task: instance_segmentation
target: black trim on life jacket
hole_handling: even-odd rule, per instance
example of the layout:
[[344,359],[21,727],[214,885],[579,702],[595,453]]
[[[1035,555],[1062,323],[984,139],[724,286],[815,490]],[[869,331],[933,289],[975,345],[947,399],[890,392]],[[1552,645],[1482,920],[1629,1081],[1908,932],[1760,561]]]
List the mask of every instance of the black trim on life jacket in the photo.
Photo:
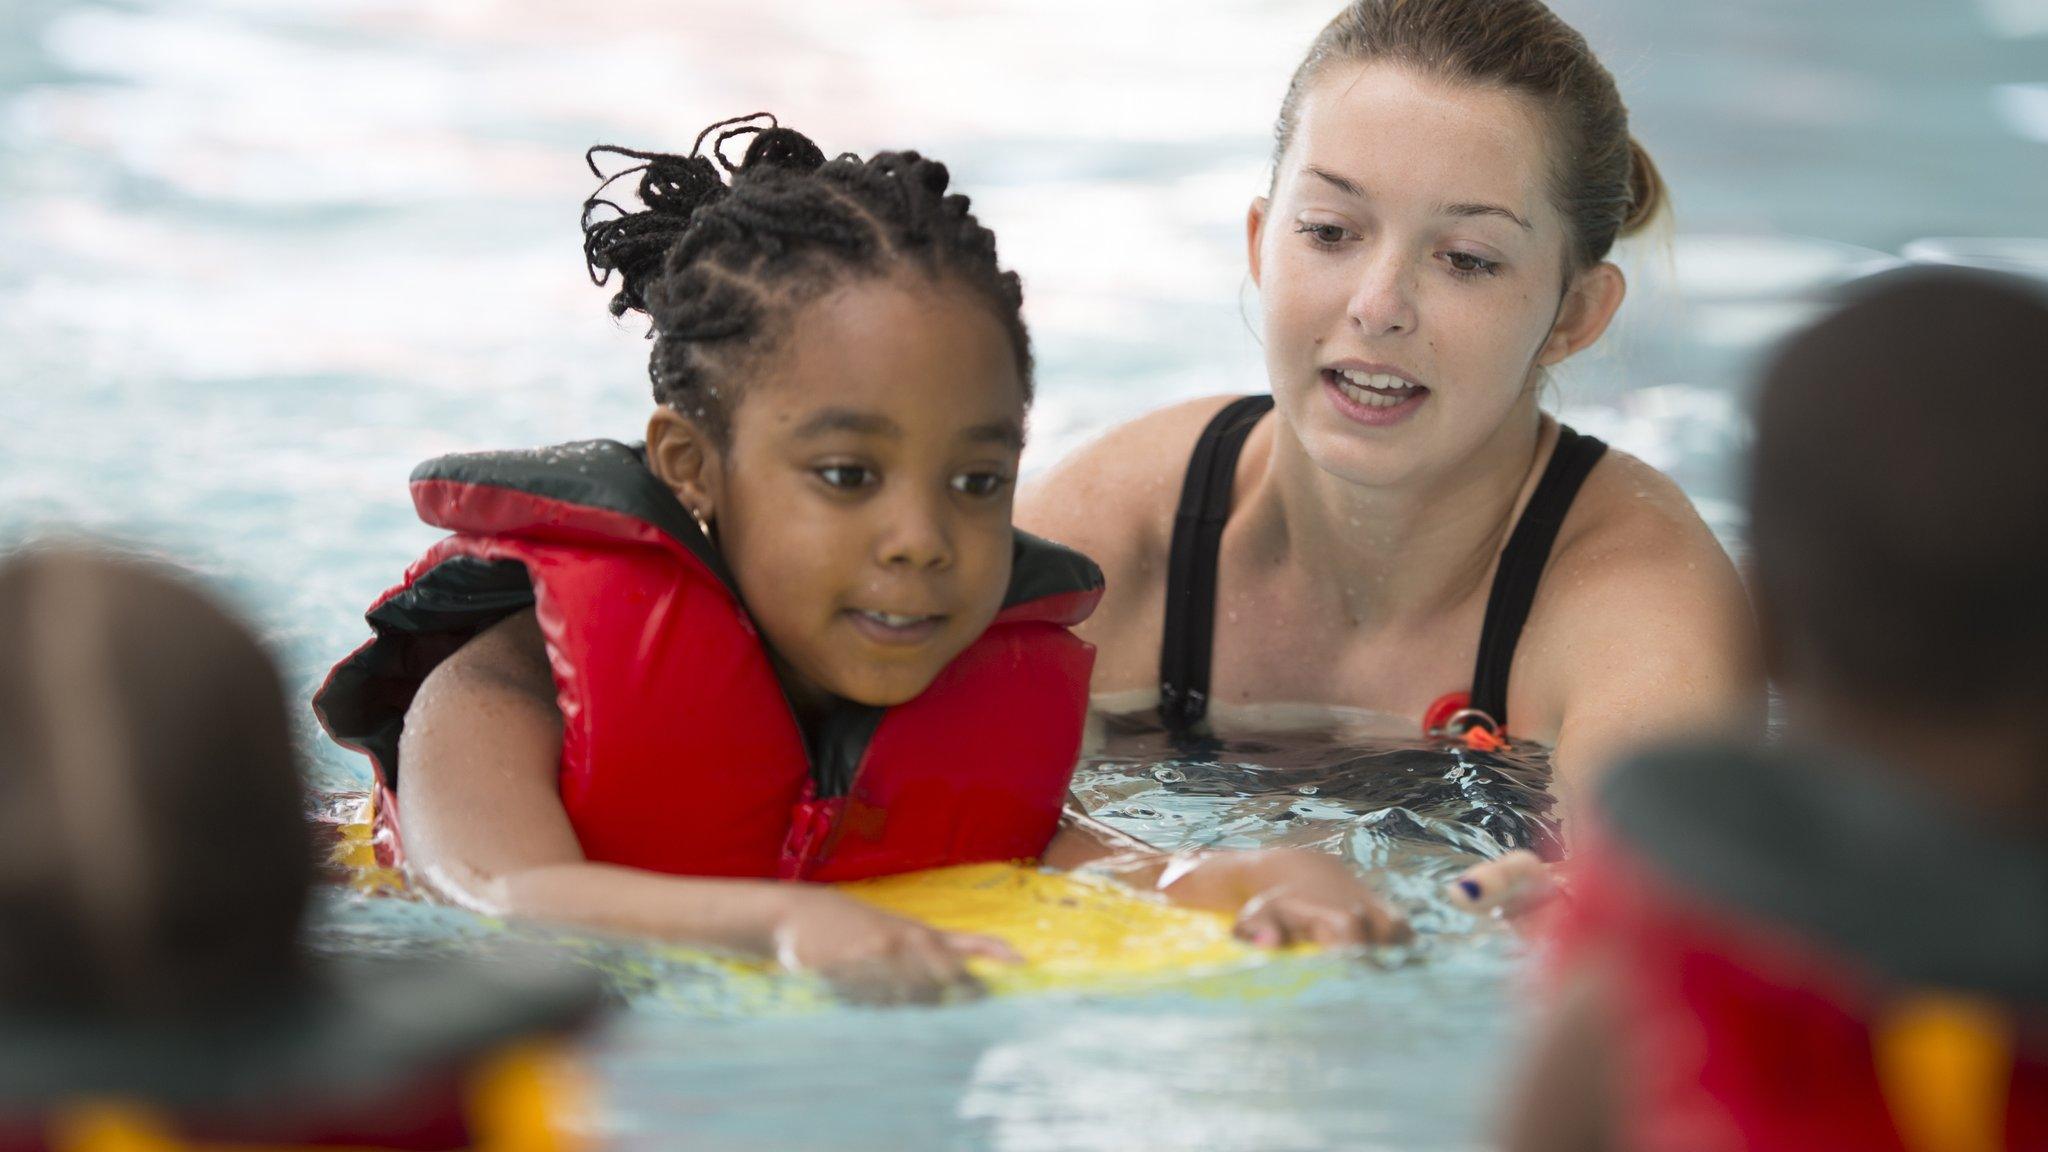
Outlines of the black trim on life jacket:
[[[482,631],[535,603],[530,581],[522,563],[461,556],[442,561],[365,615],[376,637],[337,667],[313,700],[314,709],[335,739],[370,755],[386,788],[396,791],[403,720],[422,681],[431,670]],[[549,448],[452,455],[425,462],[412,472],[413,485],[436,482],[496,488],[617,513],[653,526],[679,543],[739,600],[738,591],[718,552],[673,495],[646,467],[643,446],[593,439]],[[1002,609],[1058,595],[1097,591],[1105,585],[1101,569],[1083,554],[1013,528],[1012,570]],[[804,727],[817,798],[844,795],[885,710],[842,701],[815,726]]]
[[194,1115],[289,1118],[297,1111],[337,1110],[339,1115],[439,1077],[462,1073],[514,1040],[566,1034],[591,1021],[602,1001],[602,986],[593,971],[535,957],[527,960],[330,963],[289,995],[204,1016],[170,1019],[45,1017],[16,1014],[0,1017],[0,1116],[28,1115],[61,1102],[83,1098],[123,1098]]
[[675,496],[646,465],[644,445],[599,439],[540,448],[442,456],[419,465],[410,476],[411,485],[440,481],[472,486],[503,488],[569,504],[611,511],[654,526],[690,550],[728,589],[736,587],[719,554]]
[[1903,984],[1985,994],[2005,1002],[2048,1008],[2048,847],[1993,826],[1918,781],[1881,765],[1857,762],[1838,752],[1703,744],[1663,750],[1622,765],[1605,782],[1598,797],[1609,829],[1630,855],[1653,866],[1676,887],[1753,918],[1794,931]]
[[514,560],[489,561],[461,555],[442,562],[407,589],[375,606],[366,616],[376,638],[337,666],[311,703],[328,731],[341,741],[370,755],[387,787],[396,788],[399,743],[405,716],[426,675],[480,632],[535,602],[525,566]]

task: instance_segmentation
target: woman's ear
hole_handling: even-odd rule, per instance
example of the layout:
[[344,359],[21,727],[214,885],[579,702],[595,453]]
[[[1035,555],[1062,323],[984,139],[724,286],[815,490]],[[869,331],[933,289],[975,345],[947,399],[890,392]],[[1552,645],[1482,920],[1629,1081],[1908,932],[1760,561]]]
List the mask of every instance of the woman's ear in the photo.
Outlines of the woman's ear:
[[1255,287],[1259,285],[1261,276],[1261,241],[1271,201],[1265,197],[1255,197],[1248,210],[1247,223],[1248,266],[1251,279]]
[[700,425],[664,405],[656,409],[649,420],[646,437],[648,466],[691,515],[704,524],[716,519],[720,497],[721,458],[718,448]]
[[1615,263],[1603,261],[1573,278],[1564,295],[1556,322],[1537,356],[1537,363],[1545,367],[1554,366],[1596,342],[1605,331],[1621,304],[1626,292],[1625,278]]

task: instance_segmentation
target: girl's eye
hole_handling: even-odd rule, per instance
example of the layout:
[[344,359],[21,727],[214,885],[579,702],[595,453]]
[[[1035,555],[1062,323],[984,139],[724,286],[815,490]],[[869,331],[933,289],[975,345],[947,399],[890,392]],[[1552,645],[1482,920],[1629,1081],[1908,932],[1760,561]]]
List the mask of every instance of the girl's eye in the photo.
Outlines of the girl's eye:
[[1452,251],[1447,253],[1445,258],[1450,264],[1454,274],[1464,277],[1495,274],[1500,266],[1498,262],[1489,260],[1468,252]]
[[996,495],[1010,482],[1006,475],[993,472],[962,473],[954,478],[951,485],[956,492],[975,497],[984,497]]
[[1295,229],[1297,233],[1309,236],[1312,243],[1319,247],[1334,247],[1345,239],[1347,232],[1342,226],[1325,223],[1300,222]]
[[850,491],[863,487],[872,482],[874,475],[871,469],[858,465],[827,465],[814,470],[815,474],[826,484],[832,488]]

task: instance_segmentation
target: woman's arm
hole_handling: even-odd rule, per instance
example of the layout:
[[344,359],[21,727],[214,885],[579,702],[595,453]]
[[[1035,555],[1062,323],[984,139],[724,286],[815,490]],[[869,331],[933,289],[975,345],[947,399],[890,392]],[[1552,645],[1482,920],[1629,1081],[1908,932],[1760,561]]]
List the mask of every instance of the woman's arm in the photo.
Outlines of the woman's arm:
[[[1758,634],[1745,591],[1729,557],[1674,483],[1637,459],[1612,451],[1580,499],[1587,517],[1562,541],[1546,572],[1512,671],[1514,733],[1552,746],[1554,810],[1568,842],[1599,780],[1614,763],[1648,745],[1706,733],[1754,739],[1763,729],[1767,695]],[[1448,887],[1452,902],[1475,911],[1533,907],[1549,896],[1547,874],[1529,853],[1518,851],[1468,869]]]
[[1543,732],[1523,733],[1553,744],[1556,788],[1567,811],[1580,806],[1588,791],[1613,763],[1646,745],[1705,732],[1760,735],[1766,700],[1760,646],[1747,595],[1729,557],[1674,483],[1645,464],[1617,451],[1603,467],[1601,490],[1587,507],[1587,521],[1554,557],[1522,643],[1529,657],[1518,661],[1513,678],[1536,686],[1529,714],[1546,718]]
[[989,938],[938,930],[870,908],[827,888],[779,882],[679,877],[585,861],[556,789],[562,726],[539,627],[530,611],[513,616],[479,635],[430,673],[409,710],[402,739],[399,796],[408,866],[422,885],[454,902],[491,914],[526,917],[717,947],[775,959],[792,968],[814,969],[872,999],[927,999],[949,986],[971,983],[963,961],[973,954],[1015,960],[1009,947]]

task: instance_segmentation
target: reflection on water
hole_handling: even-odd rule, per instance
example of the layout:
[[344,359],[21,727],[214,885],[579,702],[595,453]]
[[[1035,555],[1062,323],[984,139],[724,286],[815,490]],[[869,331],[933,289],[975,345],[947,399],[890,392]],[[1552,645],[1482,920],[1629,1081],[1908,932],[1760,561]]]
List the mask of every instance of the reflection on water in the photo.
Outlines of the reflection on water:
[[1132,834],[1167,847],[1243,847],[1262,842],[1335,851],[1369,867],[1411,865],[1415,857],[1401,846],[1436,846],[1489,858],[1525,846],[1551,858],[1559,854],[1558,830],[1547,817],[1551,807],[1548,751],[1527,743],[1496,753],[1483,753],[1437,741],[1343,736],[1315,730],[1177,739],[1156,726],[1111,722],[1105,747],[1085,762],[1077,776],[1076,791],[1092,813]]

